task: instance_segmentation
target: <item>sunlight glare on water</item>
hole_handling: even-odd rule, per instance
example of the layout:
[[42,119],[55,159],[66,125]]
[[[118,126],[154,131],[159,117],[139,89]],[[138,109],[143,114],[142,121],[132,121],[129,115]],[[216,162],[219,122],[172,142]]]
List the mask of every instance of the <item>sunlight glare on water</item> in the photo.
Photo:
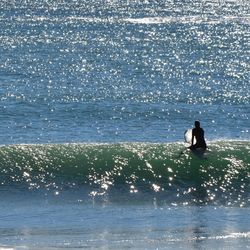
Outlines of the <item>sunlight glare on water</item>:
[[[249,90],[249,44],[250,6],[248,0],[128,0],[124,1],[116,0],[0,0],[0,7],[0,142],[0,249],[60,249],[64,248],[147,249],[246,249],[249,245],[249,152]],[[200,120],[203,127],[208,148],[205,152],[193,152],[186,148],[191,144],[184,142],[184,131],[191,129],[195,120]]]
[[[249,5],[243,1],[163,1],[159,3],[148,1],[95,1],[91,7],[87,1],[40,1],[26,1],[22,4],[18,1],[2,1],[1,6],[5,11],[5,17],[0,18],[1,34],[1,85],[2,119],[7,121],[2,126],[2,141],[8,143],[28,142],[109,141],[160,141],[168,141],[179,140],[185,128],[177,124],[184,123],[190,126],[190,122],[196,118],[203,120],[208,126],[210,139],[218,138],[223,131],[229,137],[233,136],[244,138],[249,136],[246,124],[248,120],[249,94],[248,82],[249,76],[249,54],[247,48],[249,20]],[[238,120],[237,129],[232,132],[231,125],[234,120]],[[15,122],[7,119],[15,111]],[[145,130],[144,134],[136,132],[141,128]],[[68,126],[68,132],[63,129],[64,125]]]

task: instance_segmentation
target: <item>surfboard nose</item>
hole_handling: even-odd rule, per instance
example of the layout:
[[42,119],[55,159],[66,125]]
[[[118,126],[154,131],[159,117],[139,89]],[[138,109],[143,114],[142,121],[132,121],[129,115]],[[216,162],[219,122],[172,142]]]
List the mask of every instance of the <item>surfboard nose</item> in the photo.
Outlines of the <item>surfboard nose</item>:
[[[192,129],[187,129],[184,133],[184,138],[185,142],[189,143],[190,144],[191,144],[192,138]],[[194,145],[196,143],[196,139],[194,137]]]

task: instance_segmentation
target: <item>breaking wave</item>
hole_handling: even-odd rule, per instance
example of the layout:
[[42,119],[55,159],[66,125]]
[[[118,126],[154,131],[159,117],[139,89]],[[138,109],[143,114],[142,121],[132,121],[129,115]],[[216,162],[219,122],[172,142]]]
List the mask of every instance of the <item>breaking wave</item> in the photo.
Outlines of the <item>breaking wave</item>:
[[60,144],[14,145],[0,147],[0,189],[10,189],[22,187],[26,190],[49,190],[82,189],[87,190],[89,197],[108,196],[132,197],[140,199],[142,193],[158,197],[162,200],[174,204],[179,202],[184,203],[209,203],[248,206],[249,202],[250,153],[250,141],[218,141],[209,143],[209,151],[195,153],[188,150],[183,143],[168,143],[164,144],[142,143],[96,144]]

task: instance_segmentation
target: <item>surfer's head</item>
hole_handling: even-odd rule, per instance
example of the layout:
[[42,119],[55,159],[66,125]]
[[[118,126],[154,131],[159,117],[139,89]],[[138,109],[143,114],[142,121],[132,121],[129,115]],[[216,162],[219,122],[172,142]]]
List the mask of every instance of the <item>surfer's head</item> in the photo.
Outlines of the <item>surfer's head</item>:
[[199,128],[200,126],[200,122],[199,121],[195,121],[194,125],[195,125],[196,128]]

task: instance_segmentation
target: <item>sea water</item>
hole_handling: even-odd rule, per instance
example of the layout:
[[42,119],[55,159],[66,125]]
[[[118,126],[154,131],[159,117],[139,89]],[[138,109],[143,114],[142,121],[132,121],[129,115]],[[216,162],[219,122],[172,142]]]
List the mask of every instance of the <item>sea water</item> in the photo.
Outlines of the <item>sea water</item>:
[[[103,0],[94,1],[76,0],[26,0],[1,0],[0,5],[0,203],[0,249],[233,249],[250,249],[249,197],[250,161],[250,146],[249,124],[250,103],[249,75],[250,7],[248,1],[240,0],[183,1]],[[208,146],[207,152],[190,152],[183,138],[184,132],[193,126],[194,120],[201,120]]]

